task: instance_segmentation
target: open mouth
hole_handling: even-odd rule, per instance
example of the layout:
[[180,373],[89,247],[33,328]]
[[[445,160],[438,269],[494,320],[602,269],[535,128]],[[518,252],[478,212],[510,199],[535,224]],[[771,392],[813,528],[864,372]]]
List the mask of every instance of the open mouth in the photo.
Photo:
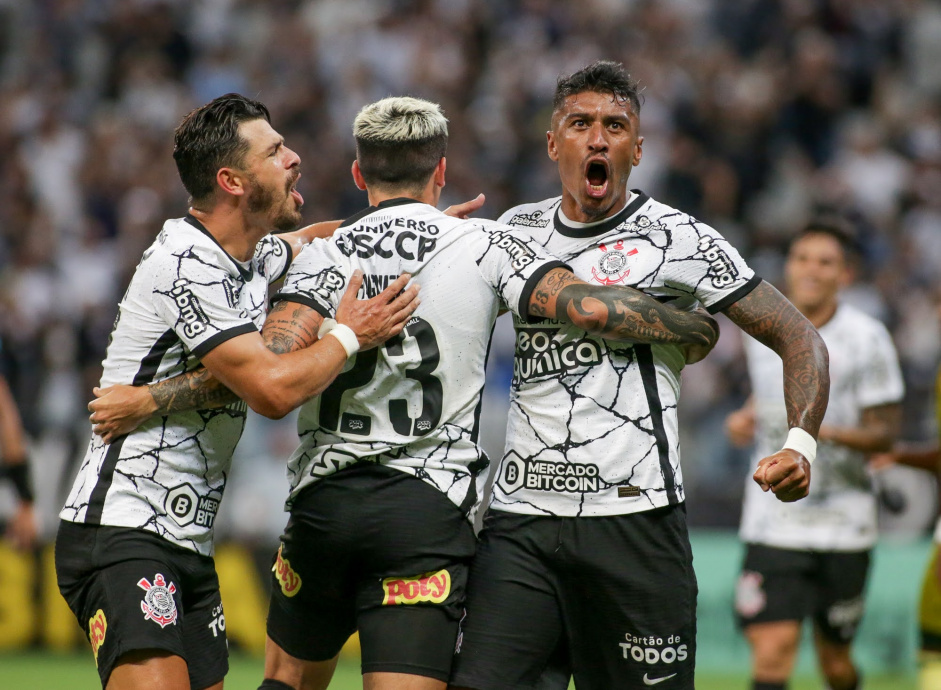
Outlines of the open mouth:
[[289,192],[290,196],[294,199],[297,204],[299,208],[303,206],[304,200],[301,194],[296,188],[300,175],[299,173],[294,179],[289,188]]
[[601,198],[606,195],[608,184],[608,171],[607,164],[602,161],[592,161],[587,164],[586,173],[587,192],[589,196],[595,198]]

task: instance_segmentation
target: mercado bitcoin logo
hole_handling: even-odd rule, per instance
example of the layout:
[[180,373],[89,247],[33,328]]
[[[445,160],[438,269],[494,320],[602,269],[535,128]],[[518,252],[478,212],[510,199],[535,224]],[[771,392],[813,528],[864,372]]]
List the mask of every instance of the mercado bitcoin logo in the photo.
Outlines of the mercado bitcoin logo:
[[451,578],[448,570],[444,569],[433,573],[428,573],[411,578],[385,578],[382,583],[385,596],[384,597],[383,605],[414,604],[421,602],[441,603],[446,600],[449,595],[451,586]]
[[89,636],[96,664],[98,663],[98,653],[100,648],[104,642],[107,628],[107,622],[106,617],[102,609],[99,609],[92,618],[89,619]]
[[279,547],[275,564],[273,565],[272,569],[284,595],[289,598],[295,596],[301,588],[302,582],[300,577],[292,568],[289,561],[282,556],[283,542]]

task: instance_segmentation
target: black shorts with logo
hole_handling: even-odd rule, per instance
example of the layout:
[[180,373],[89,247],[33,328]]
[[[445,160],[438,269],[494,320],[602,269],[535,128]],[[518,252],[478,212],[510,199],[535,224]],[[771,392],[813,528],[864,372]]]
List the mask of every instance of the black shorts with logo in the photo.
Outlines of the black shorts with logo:
[[830,552],[783,549],[757,544],[747,544],[742,571],[736,586],[735,607],[739,626],[743,628],[755,623],[802,620],[811,616],[817,628],[827,640],[847,645],[854,637],[864,612],[864,592],[870,564],[870,551]]
[[192,690],[199,690],[220,682],[228,671],[228,653],[222,604],[213,559],[172,544],[155,534],[139,529],[90,525],[61,521],[55,545],[55,563],[59,589],[90,640],[103,687],[120,657],[135,650],[160,648],[186,659]]
[[685,507],[680,505],[620,516],[568,518],[523,515],[491,510],[486,516],[468,586],[467,610],[451,680],[453,686],[484,690],[567,688],[568,675],[557,673],[560,665],[568,664],[579,690],[613,690],[657,685],[666,690],[694,688],[697,587],[687,530]]
[[354,631],[359,630],[363,672],[396,672],[448,680],[460,618],[463,613],[467,571],[476,546],[471,524],[447,496],[422,480],[401,471],[372,463],[361,463],[333,474],[304,489],[296,498],[273,566],[272,595],[268,619],[268,635],[290,655],[316,662],[334,657]]

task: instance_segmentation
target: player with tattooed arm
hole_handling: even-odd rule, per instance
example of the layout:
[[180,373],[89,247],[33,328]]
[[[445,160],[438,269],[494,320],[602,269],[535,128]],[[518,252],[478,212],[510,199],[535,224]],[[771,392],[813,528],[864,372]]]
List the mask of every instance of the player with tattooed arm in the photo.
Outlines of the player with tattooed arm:
[[[479,690],[533,687],[549,664],[568,664],[579,690],[612,690],[656,685],[667,690],[694,688],[697,587],[687,531],[676,412],[684,357],[673,343],[631,344],[615,342],[548,315],[540,320],[516,317],[517,342],[505,454],[497,471],[492,498],[469,580],[467,610],[451,686]],[[499,218],[563,261],[587,284],[632,286],[684,310],[700,303],[713,313],[721,311],[746,332],[775,351],[782,360],[789,434],[783,448],[762,459],[753,475],[757,484],[783,501],[795,501],[807,495],[819,426],[826,408],[829,384],[826,347],[812,325],[775,289],[755,275],[731,245],[711,227],[628,186],[629,173],[642,161],[639,88],[618,63],[598,62],[558,81],[547,138],[549,158],[558,163],[562,196],[513,208]]]
[[465,579],[476,546],[471,522],[488,462],[478,445],[478,422],[487,353],[495,318],[505,308],[522,321],[550,319],[612,341],[671,344],[699,360],[717,339],[716,323],[703,311],[677,310],[631,288],[585,283],[522,232],[493,222],[452,218],[434,208],[445,182],[447,122],[437,105],[412,98],[390,98],[365,106],[354,122],[357,156],[352,173],[358,186],[367,191],[370,206],[342,223],[330,240],[312,242],[293,263],[264,330],[281,332],[290,347],[307,347],[332,325],[341,292],[357,268],[364,271],[363,291],[371,295],[404,270],[422,281],[422,301],[402,333],[374,351],[362,352],[320,396],[303,405],[299,417],[300,445],[288,463],[290,518],[275,561],[264,688],[326,688],[341,646],[359,629],[366,689],[443,689],[448,679],[464,600]]
[[409,276],[391,278],[389,288],[370,301],[355,300],[361,274],[349,275],[350,288],[336,305],[334,337],[325,337],[309,349],[279,356],[268,349],[259,331],[265,319],[269,284],[285,275],[293,256],[315,235],[315,228],[274,236],[299,225],[302,199],[296,190],[300,160],[271,126],[265,105],[231,93],[189,113],[175,132],[174,156],[182,182],[192,197],[188,215],[167,222],[141,261],[122,300],[103,366],[102,385],[155,383],[152,391],[161,391],[160,382],[200,366],[231,387],[244,401],[222,405],[211,393],[197,397],[190,412],[172,412],[150,419],[132,432],[107,440],[94,435],[63,510],[56,545],[56,566],[59,588],[90,639],[102,685],[110,689],[143,688],[155,690],[221,688],[228,665],[223,611],[212,556],[213,525],[229,472],[233,449],[240,438],[248,406],[268,416],[280,416],[321,391],[334,379],[357,348],[370,348],[398,333],[417,304],[415,288],[404,290]]

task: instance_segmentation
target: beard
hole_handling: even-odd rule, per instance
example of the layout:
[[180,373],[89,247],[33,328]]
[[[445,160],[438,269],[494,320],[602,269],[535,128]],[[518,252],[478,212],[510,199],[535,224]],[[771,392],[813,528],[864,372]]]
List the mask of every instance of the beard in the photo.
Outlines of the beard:
[[275,191],[270,187],[265,187],[259,184],[255,176],[249,176],[252,187],[248,194],[247,201],[247,208],[249,212],[259,214],[264,213],[270,216],[275,211],[274,218],[270,221],[273,228],[272,232],[277,233],[289,232],[300,225],[302,218],[300,212],[294,207],[293,200],[289,193],[276,211]]

